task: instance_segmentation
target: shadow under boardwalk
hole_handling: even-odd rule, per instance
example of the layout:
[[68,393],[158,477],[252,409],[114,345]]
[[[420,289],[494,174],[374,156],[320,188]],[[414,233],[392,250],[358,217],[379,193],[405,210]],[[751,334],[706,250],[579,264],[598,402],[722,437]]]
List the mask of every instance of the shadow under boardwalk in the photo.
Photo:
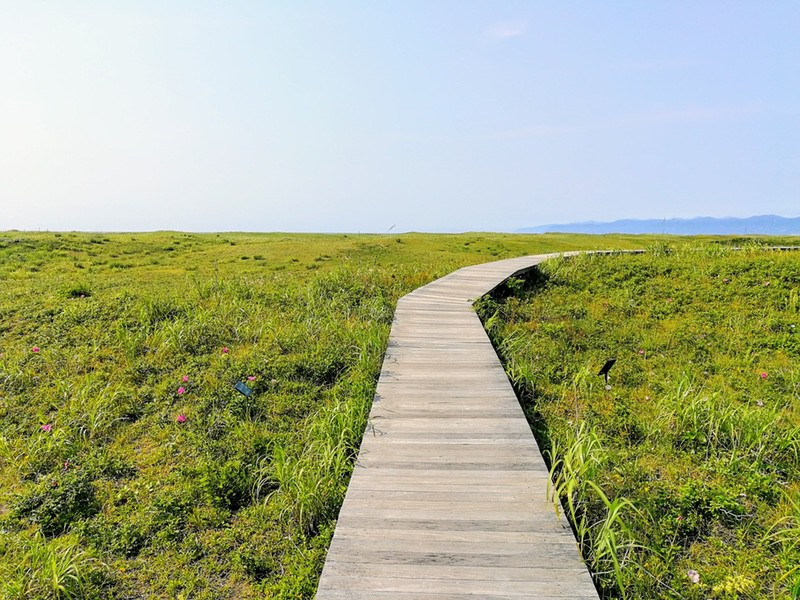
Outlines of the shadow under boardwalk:
[[538,255],[464,268],[414,291],[399,301],[370,417],[357,462],[339,518],[317,592],[318,600],[383,598],[449,600],[459,598],[595,599],[599,598],[566,520],[557,516],[547,496],[548,471],[511,386],[471,303],[506,279],[553,255]]

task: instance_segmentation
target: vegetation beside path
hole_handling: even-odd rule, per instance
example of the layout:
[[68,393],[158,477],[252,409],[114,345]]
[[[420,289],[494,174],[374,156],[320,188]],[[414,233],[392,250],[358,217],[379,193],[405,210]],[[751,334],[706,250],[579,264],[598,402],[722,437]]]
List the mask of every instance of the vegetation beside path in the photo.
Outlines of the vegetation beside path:
[[[479,302],[479,309],[553,471],[554,486],[581,541],[583,552],[605,596],[644,599],[796,599],[800,597],[800,253],[769,251],[748,240],[719,240],[712,243],[657,243],[642,255],[589,255],[549,261],[524,281],[512,280],[497,297]],[[616,358],[607,382],[597,373],[609,358]]]
[[[460,266],[527,254],[581,248],[636,247],[643,243],[640,237],[457,235],[334,236],[270,234],[104,234],[0,232],[0,598],[312,598],[370,404],[396,301],[401,295]],[[233,389],[238,381],[254,390],[248,398]]]

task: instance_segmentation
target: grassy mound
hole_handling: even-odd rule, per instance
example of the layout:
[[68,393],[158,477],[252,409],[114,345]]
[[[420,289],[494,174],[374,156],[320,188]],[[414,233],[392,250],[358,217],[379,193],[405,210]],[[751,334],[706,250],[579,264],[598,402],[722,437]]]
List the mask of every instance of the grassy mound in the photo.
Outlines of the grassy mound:
[[[608,597],[649,598],[799,598],[800,590],[800,253],[768,251],[750,243],[734,251],[727,242],[669,246],[657,243],[646,255],[590,255],[548,262],[527,281],[511,281],[503,296],[481,302],[481,313],[554,473],[553,491],[560,496],[601,589]],[[616,358],[608,383],[597,373],[609,358]]]

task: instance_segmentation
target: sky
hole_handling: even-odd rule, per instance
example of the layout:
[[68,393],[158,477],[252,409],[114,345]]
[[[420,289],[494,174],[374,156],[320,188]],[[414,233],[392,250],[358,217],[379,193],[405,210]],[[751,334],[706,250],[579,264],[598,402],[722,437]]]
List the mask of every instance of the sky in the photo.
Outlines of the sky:
[[707,216],[800,215],[800,3],[795,1],[593,1],[535,2],[447,0],[360,1],[170,0],[0,0],[0,230],[391,232],[512,231],[520,227],[576,221]]

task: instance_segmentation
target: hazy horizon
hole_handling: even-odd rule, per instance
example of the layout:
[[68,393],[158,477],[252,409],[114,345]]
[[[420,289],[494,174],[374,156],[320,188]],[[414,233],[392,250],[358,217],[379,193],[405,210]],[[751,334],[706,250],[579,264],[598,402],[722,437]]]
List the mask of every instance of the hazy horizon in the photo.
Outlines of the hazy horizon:
[[[122,230],[83,229],[66,230],[46,229],[22,229],[14,228],[0,231],[7,233],[11,232],[62,233],[95,233],[99,234],[152,233],[220,234],[302,234],[359,235],[363,234],[372,235],[400,234],[404,233],[413,234],[434,234],[439,233],[457,235],[463,233],[485,233],[518,234],[543,233],[539,231],[530,231],[539,228],[549,226],[612,225],[618,222],[690,222],[711,219],[722,222],[732,220],[746,222],[753,219],[774,217],[797,220],[800,216],[796,217],[787,217],[783,215],[752,215],[748,217],[711,217],[702,215],[693,217],[676,217],[629,219],[624,217],[608,221],[587,220],[564,223],[537,223],[508,230],[467,230],[456,232],[443,232],[420,230],[396,231],[392,228],[386,231],[304,231],[262,230],[184,230],[180,229]],[[762,235],[756,232],[752,235]]]

